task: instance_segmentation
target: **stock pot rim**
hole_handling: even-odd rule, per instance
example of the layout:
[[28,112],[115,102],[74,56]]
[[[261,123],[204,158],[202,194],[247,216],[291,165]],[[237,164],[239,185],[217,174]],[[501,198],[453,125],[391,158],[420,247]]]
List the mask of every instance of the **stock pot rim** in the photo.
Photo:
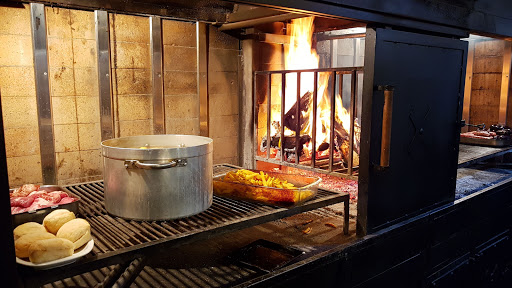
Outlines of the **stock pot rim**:
[[[160,135],[149,135],[129,136],[110,139],[101,142],[102,151],[102,155],[107,158],[121,160],[163,160],[179,158],[187,158],[196,157],[212,153],[213,149],[213,139],[207,137],[194,135],[168,134],[162,134]],[[138,148],[148,144],[159,147],[149,149]],[[186,146],[180,148],[181,143]],[[166,145],[170,146],[159,148]],[[168,143],[165,141],[171,141]]]

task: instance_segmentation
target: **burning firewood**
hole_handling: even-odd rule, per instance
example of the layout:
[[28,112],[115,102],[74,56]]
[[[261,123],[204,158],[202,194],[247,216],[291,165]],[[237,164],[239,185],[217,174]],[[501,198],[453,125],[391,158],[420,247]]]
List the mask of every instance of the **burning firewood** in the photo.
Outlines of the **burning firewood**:
[[[294,150],[296,146],[296,140],[295,136],[285,136],[284,138],[283,145],[284,149],[291,150],[295,151]],[[299,139],[299,155],[302,154],[302,150],[303,146],[311,140],[311,137],[308,135],[302,135]],[[272,136],[271,139],[270,143],[270,147],[273,148],[279,149],[280,147],[280,142],[282,138],[279,136]],[[261,142],[261,144],[260,151],[265,152],[266,150],[267,145],[267,141],[266,137],[264,137]]]
[[[297,120],[295,119],[297,111],[297,103],[295,103],[285,114],[283,121],[284,126],[288,128],[293,131],[297,131]],[[312,93],[308,91],[300,98],[300,111],[305,112],[309,109],[312,98]],[[300,126],[300,130],[303,130],[307,123],[308,119],[303,117],[302,113],[299,113],[300,121],[299,120]]]

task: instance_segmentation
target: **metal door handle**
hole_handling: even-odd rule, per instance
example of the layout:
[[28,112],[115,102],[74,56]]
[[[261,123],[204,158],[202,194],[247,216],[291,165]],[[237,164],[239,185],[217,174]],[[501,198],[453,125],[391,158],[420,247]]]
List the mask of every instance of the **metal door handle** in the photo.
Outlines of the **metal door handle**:
[[157,169],[166,169],[176,167],[182,167],[187,165],[187,160],[185,159],[175,159],[171,160],[167,163],[145,163],[141,162],[138,160],[126,160],[124,163],[125,168],[128,169],[134,169],[136,168],[148,170]]
[[383,91],[384,97],[383,113],[382,124],[381,152],[380,159],[380,167],[383,168],[389,167],[390,157],[391,132],[392,120],[393,98],[394,88],[395,87],[387,85],[378,86],[378,90]]

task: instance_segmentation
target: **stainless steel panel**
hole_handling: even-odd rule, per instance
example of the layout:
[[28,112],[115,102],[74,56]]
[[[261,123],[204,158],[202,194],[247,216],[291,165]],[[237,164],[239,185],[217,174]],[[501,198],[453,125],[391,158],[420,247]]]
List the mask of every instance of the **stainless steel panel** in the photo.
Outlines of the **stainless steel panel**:
[[330,68],[331,67],[333,68],[338,67],[338,40],[335,39],[335,40],[330,41],[330,46],[331,64]]
[[96,10],[95,15],[96,38],[97,48],[98,84],[99,90],[101,138],[103,140],[114,138],[112,103],[111,80],[110,48],[109,33],[109,27],[108,12],[104,11]]
[[162,52],[163,48],[162,43],[162,33],[161,18],[159,17],[153,16],[149,18],[150,20],[150,33],[152,68],[152,83],[153,105],[153,124],[154,134],[165,134],[165,109],[163,89],[163,71]]
[[44,184],[56,184],[56,176],[55,153],[54,139],[52,119],[51,100],[49,89],[47,46],[45,8],[43,4],[30,3],[31,15],[32,41],[33,46],[35,79],[36,89],[39,131],[39,137],[41,156],[42,175]]
[[199,114],[200,118],[200,136],[209,136],[209,104],[208,81],[208,65],[209,57],[208,59],[209,47],[209,28],[206,24],[201,22],[197,22],[196,27],[197,47],[197,51],[198,91],[200,106]]

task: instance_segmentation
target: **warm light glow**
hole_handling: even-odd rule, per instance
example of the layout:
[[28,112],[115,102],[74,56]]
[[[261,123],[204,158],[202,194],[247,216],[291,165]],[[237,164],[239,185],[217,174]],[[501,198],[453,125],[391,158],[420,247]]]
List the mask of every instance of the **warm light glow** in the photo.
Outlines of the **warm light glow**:
[[[285,46],[285,70],[292,70],[319,69],[319,57],[313,47],[314,17],[304,17],[306,18],[294,19],[288,27],[288,34],[290,37],[290,44]],[[332,73],[327,73],[318,73],[316,140],[317,150],[321,143],[330,143],[330,131],[331,123],[330,119],[331,111],[328,87]],[[300,87],[297,87],[297,73],[289,73],[286,75],[285,100],[285,114],[297,102],[297,89],[299,88],[301,97],[308,92],[314,93],[314,73],[301,73]],[[335,121],[341,124],[344,129],[348,132],[350,131],[350,116],[347,110],[342,105],[341,94],[336,95],[336,108]],[[308,119],[307,124],[301,132],[301,135],[312,135],[313,115],[312,111],[313,101],[310,101],[310,106],[306,112],[302,111],[302,116]],[[281,119],[280,108],[271,110],[273,121]],[[303,157],[310,158],[313,149],[310,142],[308,147],[304,147],[304,153]],[[272,125],[271,135],[276,135],[281,132]],[[295,131],[291,131],[286,128],[285,133],[286,136],[294,135]],[[328,155],[328,149],[316,155],[321,156]],[[272,103],[281,103],[275,100]],[[279,88],[279,94],[281,94],[281,89]]]

